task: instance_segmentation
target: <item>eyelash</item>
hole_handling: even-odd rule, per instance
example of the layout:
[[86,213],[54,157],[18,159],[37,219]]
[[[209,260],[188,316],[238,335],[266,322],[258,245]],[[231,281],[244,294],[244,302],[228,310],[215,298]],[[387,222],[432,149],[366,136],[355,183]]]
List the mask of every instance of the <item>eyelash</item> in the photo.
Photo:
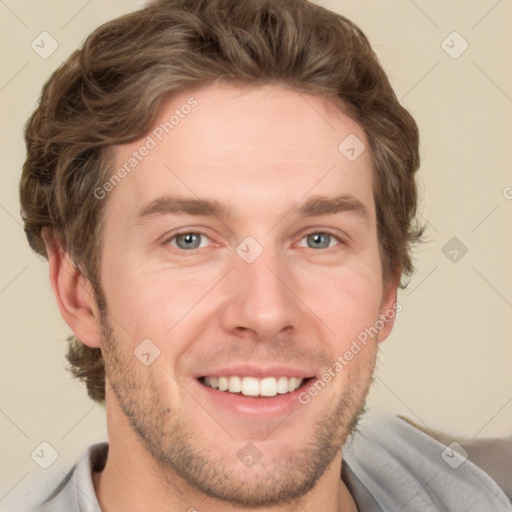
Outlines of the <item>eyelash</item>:
[[[337,241],[339,245],[345,245],[344,241],[339,235],[332,232],[328,230],[313,230],[311,231],[306,233],[299,239],[302,240],[309,236],[317,234],[321,234],[329,236],[333,238]],[[326,251],[324,250],[334,249],[334,247],[329,247],[325,249],[322,250]]]
[[[183,235],[192,234],[207,238],[210,242],[212,241],[211,237],[210,237],[204,233],[198,230],[197,231],[193,230],[185,230],[177,233],[175,233],[171,236],[167,237],[163,240],[163,245],[170,245],[172,241]],[[176,246],[172,246],[176,249],[182,252],[192,252],[197,250],[199,249],[197,249],[186,251]]]
[[[300,241],[309,236],[317,234],[321,234],[329,236],[335,239],[338,243],[336,246],[325,248],[321,250],[325,251],[334,249],[338,245],[346,245],[346,241],[339,236],[340,235],[328,230],[312,230],[303,234],[299,240]],[[164,239],[163,245],[170,245],[172,241],[183,235],[192,234],[199,235],[206,238],[212,242],[212,239],[206,234],[200,231],[188,230],[184,230]],[[192,253],[202,248],[187,250],[182,249],[176,246],[171,246],[175,249],[183,253],[187,252]]]

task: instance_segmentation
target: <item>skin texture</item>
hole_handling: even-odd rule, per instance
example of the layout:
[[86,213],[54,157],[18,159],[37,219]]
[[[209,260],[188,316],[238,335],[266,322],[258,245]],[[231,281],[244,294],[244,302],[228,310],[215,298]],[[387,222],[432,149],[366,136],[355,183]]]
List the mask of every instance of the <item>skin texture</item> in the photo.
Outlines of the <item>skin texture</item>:
[[[198,105],[159,141],[128,175],[101,200],[107,201],[100,280],[107,311],[98,310],[91,285],[73,268],[66,253],[47,236],[51,280],[63,316],[80,341],[103,350],[107,374],[106,403],[110,448],[106,469],[93,477],[102,510],[110,512],[121,510],[279,510],[357,510],[340,474],[343,445],[363,406],[372,377],[379,343],[388,336],[394,320],[388,319],[380,331],[307,405],[298,403],[285,415],[253,416],[216,404],[196,378],[241,363],[259,368],[294,367],[319,378],[360,334],[396,303],[396,282],[383,285],[372,186],[371,156],[367,149],[352,163],[337,148],[352,133],[367,145],[363,130],[347,115],[326,106],[326,100],[275,86],[242,88],[216,83],[203,90],[180,93],[163,105],[155,124],[156,128],[193,96]],[[155,199],[167,195],[180,199],[217,201],[225,211],[156,213],[140,215]],[[343,196],[364,207],[367,216],[354,209],[311,216],[299,211],[307,201],[320,196],[327,198]],[[141,341],[149,339],[160,354],[148,367],[133,355]],[[115,148],[117,165],[121,167],[145,142],[146,138]],[[247,468],[236,454],[251,442],[262,456],[256,464]],[[202,233],[200,246],[194,250],[179,248],[177,233]],[[311,233],[329,233],[325,249],[312,244]],[[263,252],[250,264],[242,258],[236,248]]]

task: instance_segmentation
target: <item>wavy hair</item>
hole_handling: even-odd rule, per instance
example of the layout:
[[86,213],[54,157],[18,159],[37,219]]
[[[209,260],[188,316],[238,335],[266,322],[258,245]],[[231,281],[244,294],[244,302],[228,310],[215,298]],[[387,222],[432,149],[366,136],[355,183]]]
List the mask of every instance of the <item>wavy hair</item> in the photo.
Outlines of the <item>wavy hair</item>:
[[[384,280],[410,275],[413,270],[411,247],[422,237],[422,228],[416,223],[417,191],[414,175],[419,166],[419,139],[417,126],[408,111],[401,106],[376,56],[363,32],[345,17],[304,0],[158,0],[140,10],[113,20],[97,28],[50,78],[43,88],[40,103],[26,125],[25,134],[27,153],[20,185],[22,216],[28,241],[35,251],[47,257],[43,233],[48,232],[65,248],[79,271],[91,281],[98,297],[104,302],[99,279],[99,265],[101,257],[104,201],[98,200],[93,193],[114,172],[111,147],[138,139],[149,131],[162,103],[172,94],[218,80],[257,86],[269,83],[280,84],[300,92],[322,96],[345,109],[365,131],[372,155],[378,238]],[[89,348],[74,337],[69,337],[68,361],[75,376],[85,381],[90,398],[101,403],[105,397],[105,373],[100,349]]]

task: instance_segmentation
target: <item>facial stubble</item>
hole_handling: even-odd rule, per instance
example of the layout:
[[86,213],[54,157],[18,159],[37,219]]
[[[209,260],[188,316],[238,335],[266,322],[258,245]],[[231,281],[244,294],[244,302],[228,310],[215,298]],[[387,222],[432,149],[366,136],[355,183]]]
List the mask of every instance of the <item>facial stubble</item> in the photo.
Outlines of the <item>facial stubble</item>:
[[[132,350],[122,350],[129,344],[118,339],[110,322],[104,295],[98,298],[102,346],[106,375],[120,408],[152,458],[154,473],[173,495],[180,480],[199,493],[235,506],[253,508],[297,502],[316,486],[319,480],[340,453],[345,441],[353,432],[360,416],[372,381],[376,355],[360,365],[356,376],[336,401],[317,418],[310,441],[306,445],[277,451],[273,449],[265,453],[265,440],[255,443],[263,453],[260,461],[252,467],[247,467],[235,456],[237,449],[249,440],[236,442],[226,434],[225,453],[215,453],[221,443],[210,446],[201,441],[201,426],[188,414],[168,402],[155,378],[158,372],[165,372],[167,380],[175,380],[171,372],[159,366],[155,369],[142,365],[133,355]],[[287,422],[294,421],[293,412],[278,428],[286,428]],[[217,422],[223,418],[211,418]]]

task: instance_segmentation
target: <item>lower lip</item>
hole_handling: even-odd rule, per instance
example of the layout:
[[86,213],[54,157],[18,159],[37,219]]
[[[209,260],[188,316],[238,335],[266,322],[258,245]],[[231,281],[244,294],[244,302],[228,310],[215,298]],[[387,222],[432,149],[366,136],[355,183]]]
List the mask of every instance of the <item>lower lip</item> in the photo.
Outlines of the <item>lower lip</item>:
[[316,379],[307,379],[307,386],[302,385],[299,389],[292,392],[284,394],[279,394],[273,397],[246,397],[206,386],[197,380],[195,381],[200,390],[214,406],[231,411],[239,415],[256,419],[271,419],[286,416],[299,407],[304,406],[299,400],[299,395],[313,383]]

